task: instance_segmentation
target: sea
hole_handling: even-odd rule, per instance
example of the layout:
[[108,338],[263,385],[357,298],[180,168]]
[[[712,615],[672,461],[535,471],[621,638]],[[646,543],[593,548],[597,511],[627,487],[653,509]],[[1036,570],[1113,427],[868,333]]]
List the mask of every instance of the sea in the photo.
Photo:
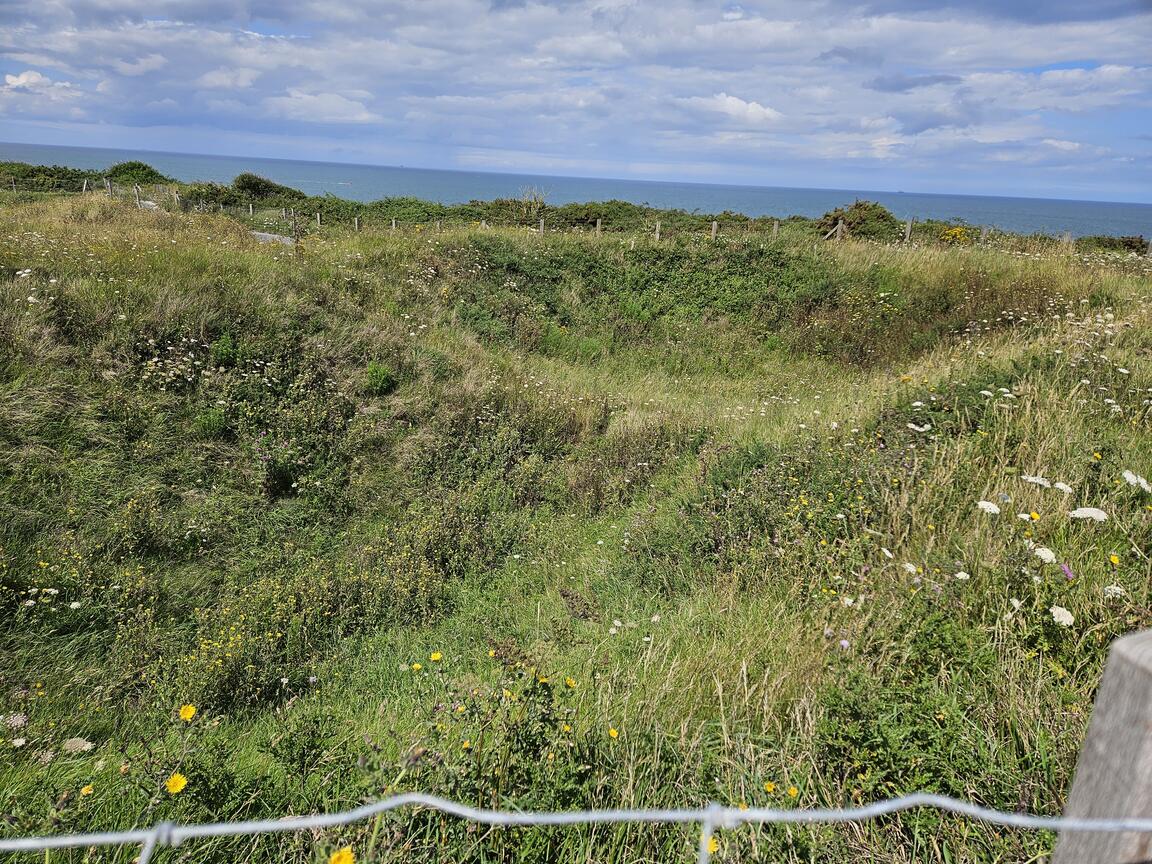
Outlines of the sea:
[[447,204],[521,196],[528,189],[544,194],[547,202],[554,205],[615,199],[656,207],[704,213],[736,212],[755,217],[817,216],[858,199],[878,201],[900,218],[953,220],[1020,233],[1132,236],[1152,236],[1152,204],[1055,199],[895,192],[878,190],[772,187],[446,170],[263,158],[10,143],[0,142],[0,160],[96,169],[127,160],[142,160],[177,180],[229,182],[238,174],[249,171],[313,195],[330,194],[351,200],[370,201],[392,196],[410,196]]

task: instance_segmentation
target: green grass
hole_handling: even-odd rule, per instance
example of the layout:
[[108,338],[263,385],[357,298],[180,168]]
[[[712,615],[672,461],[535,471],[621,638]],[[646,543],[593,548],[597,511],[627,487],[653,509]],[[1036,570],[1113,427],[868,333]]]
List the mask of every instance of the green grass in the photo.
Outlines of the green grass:
[[[296,249],[256,244],[243,224],[223,216],[147,212],[96,196],[7,203],[0,212],[0,798],[6,836],[335,811],[393,791],[418,790],[499,808],[850,805],[922,789],[1049,815],[1061,811],[1109,641],[1150,621],[1152,497],[1121,479],[1125,470],[1152,477],[1152,341],[1146,265],[1132,256],[963,247],[894,248],[860,241],[814,247],[806,235],[738,238],[532,235],[514,229],[415,231],[322,229]],[[195,842],[160,856],[165,861],[322,861],[349,845],[361,861],[691,861],[694,830],[662,826],[488,830],[427,813],[403,813],[325,834]],[[720,861],[1033,861],[1047,854],[1054,838],[923,812],[862,826],[748,827],[721,833]],[[132,860],[136,851],[53,853],[52,861]],[[1106,523],[1069,520],[1075,506],[1105,508]],[[1071,494],[1022,481],[1027,474],[1071,485]],[[176,771],[189,783],[174,795],[163,784]],[[1052,548],[1060,566],[1043,564],[1033,546]],[[998,518],[976,509],[980,499],[1001,504]],[[1051,607],[1070,609],[1073,625],[1057,624]]]

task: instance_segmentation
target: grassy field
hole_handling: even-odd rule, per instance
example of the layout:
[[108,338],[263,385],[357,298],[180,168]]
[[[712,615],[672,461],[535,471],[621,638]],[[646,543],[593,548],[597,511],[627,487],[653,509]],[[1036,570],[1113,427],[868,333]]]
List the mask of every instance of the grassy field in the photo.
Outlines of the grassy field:
[[[0,833],[14,835],[335,811],[395,791],[419,790],[499,808],[852,805],[920,789],[1047,815],[1061,811],[1110,640],[1152,623],[1152,493],[1152,295],[1149,259],[1130,255],[798,240],[607,235],[531,235],[522,230],[315,231],[296,249],[255,243],[244,224],[225,216],[144,211],[91,195],[0,203]],[[359,861],[686,861],[695,853],[695,830],[664,826],[485,830],[427,812],[405,812],[326,834],[201,841],[159,854],[165,862],[322,862],[347,846]],[[1054,839],[923,811],[863,826],[743,828],[719,833],[718,861],[1037,862]],[[53,853],[49,861],[132,861],[138,850]],[[1068,516],[1085,506],[1106,512],[1106,522]]]

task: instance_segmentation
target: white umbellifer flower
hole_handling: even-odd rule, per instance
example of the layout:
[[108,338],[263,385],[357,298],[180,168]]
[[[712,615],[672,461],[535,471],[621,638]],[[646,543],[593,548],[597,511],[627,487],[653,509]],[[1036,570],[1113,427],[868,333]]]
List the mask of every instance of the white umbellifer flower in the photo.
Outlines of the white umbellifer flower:
[[92,750],[94,746],[91,742],[79,737],[74,737],[64,741],[61,748],[66,752],[71,753],[86,752]]
[[918,426],[912,423],[908,423],[906,427],[913,431],[921,433],[927,432],[932,429],[932,425],[928,423]]
[[1041,486],[1045,488],[1050,488],[1052,484],[1045,478],[1041,476],[1025,475],[1021,475],[1020,478],[1022,481]]
[[11,741],[13,748],[19,748],[23,747],[27,743],[25,738],[16,738]]
[[1033,550],[1033,554],[1047,564],[1054,564],[1056,561],[1056,555],[1054,551],[1046,547],[1038,546]]
[[980,390],[979,394],[986,397],[991,397],[994,395],[991,391],[985,390]]
[[75,610],[80,608],[82,604],[78,601],[74,601],[69,604],[69,609]]
[[1124,480],[1131,486],[1141,488],[1143,491],[1152,493],[1152,485],[1143,477],[1129,470],[1125,470],[1122,475]]
[[990,501],[982,500],[977,502],[976,506],[984,512],[990,515],[1000,515],[1000,507]]
[[953,575],[955,579],[961,581],[966,581],[970,579],[970,574],[964,571],[959,571]]
[[1103,592],[1105,597],[1111,599],[1123,598],[1127,596],[1127,591],[1122,586],[1113,584],[1104,587]]
[[1026,521],[1031,521],[1031,517],[1030,513],[1018,513],[1016,518]]
[[1088,507],[1082,507],[1069,512],[1070,517],[1076,519],[1090,519],[1099,522],[1107,521],[1108,516],[1104,511],[1098,508]]
[[917,568],[914,564],[906,562],[902,566],[905,571],[914,576],[917,572]]
[[1073,492],[1072,486],[1062,482],[1057,482],[1053,484],[1053,488],[1062,492],[1069,494]]
[[1055,623],[1061,626],[1070,627],[1074,622],[1074,617],[1068,609],[1054,604],[1049,610]]

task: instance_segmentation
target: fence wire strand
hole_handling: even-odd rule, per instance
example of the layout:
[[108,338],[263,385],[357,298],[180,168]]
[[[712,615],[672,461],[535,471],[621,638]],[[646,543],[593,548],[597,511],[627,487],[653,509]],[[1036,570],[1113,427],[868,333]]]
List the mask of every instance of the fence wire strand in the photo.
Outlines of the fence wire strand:
[[852,808],[783,809],[765,808],[735,808],[714,804],[702,809],[633,810],[626,809],[553,812],[517,812],[480,809],[432,795],[409,793],[390,797],[346,811],[275,819],[188,825],[161,822],[151,828],[125,831],[19,838],[0,838],[0,852],[34,852],[54,849],[136,844],[143,846],[137,864],[147,864],[157,848],[178,846],[186,840],[332,828],[346,825],[404,807],[424,807],[479,824],[497,827],[559,826],[616,823],[647,824],[701,824],[697,862],[708,864],[712,857],[711,843],[715,830],[750,824],[832,824],[867,821],[924,806],[1005,827],[1063,832],[1129,832],[1152,833],[1152,818],[1116,818],[1096,819],[1041,816],[1000,811],[942,795],[918,793]]

